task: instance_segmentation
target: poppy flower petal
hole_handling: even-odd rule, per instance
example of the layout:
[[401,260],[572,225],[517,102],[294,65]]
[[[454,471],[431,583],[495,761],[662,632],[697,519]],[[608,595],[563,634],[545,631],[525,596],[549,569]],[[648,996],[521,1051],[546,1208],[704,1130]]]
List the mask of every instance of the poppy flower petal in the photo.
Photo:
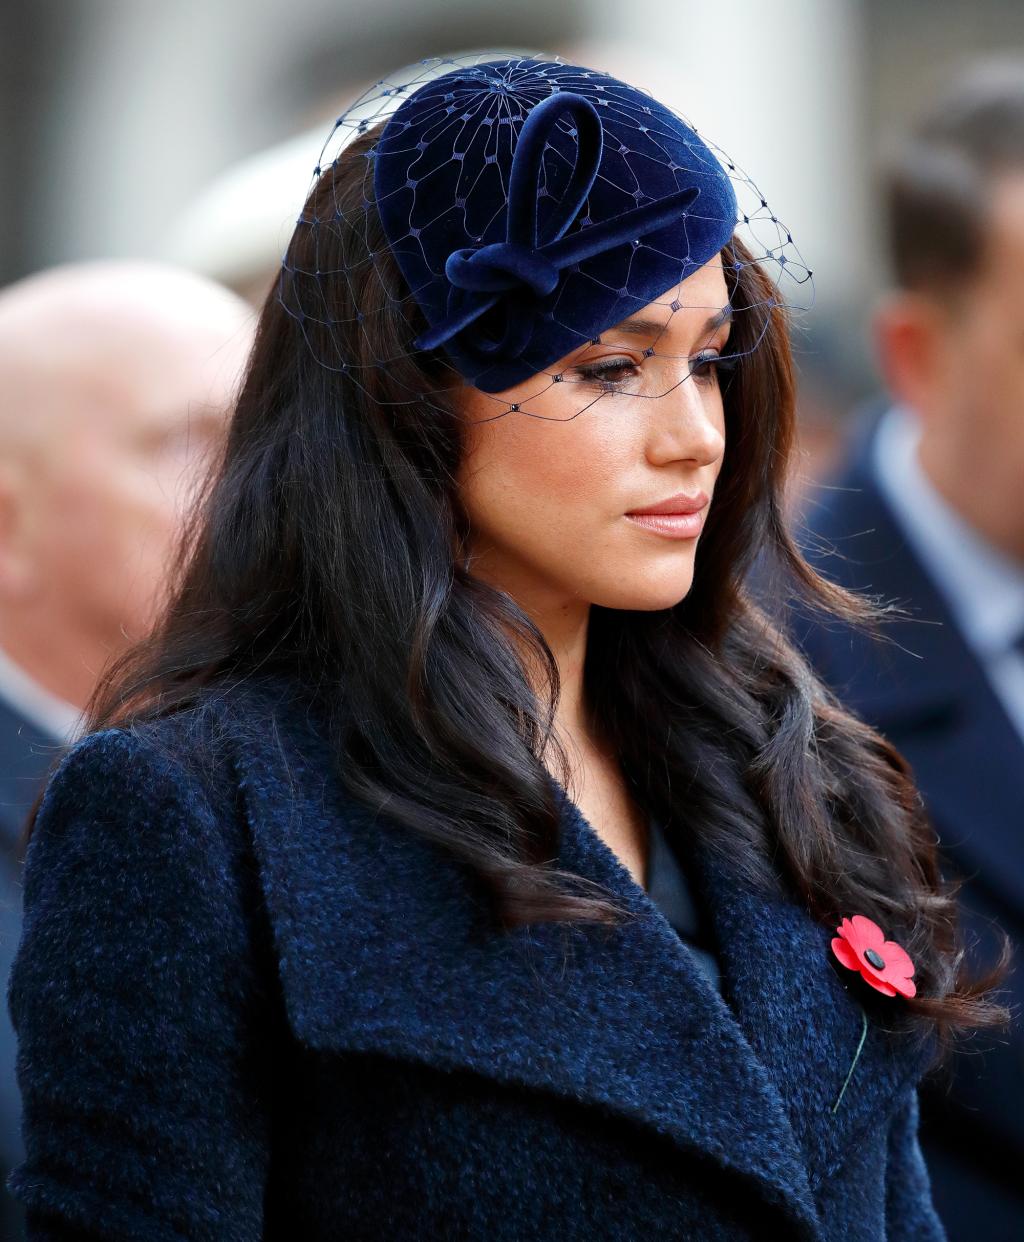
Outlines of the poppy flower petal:
[[883,982],[891,982],[887,979],[885,971],[877,971],[866,961],[860,960],[858,966],[860,973],[869,981],[874,983]]
[[889,996],[893,996],[897,994],[897,990],[894,985],[868,972],[862,971],[862,976],[869,985],[885,995]]
[[901,976],[909,977],[914,974],[915,968],[913,961],[903,948],[896,942],[887,940],[880,951],[886,963],[886,974],[892,973]]
[[855,931],[858,948],[873,948],[880,951],[885,942],[885,936],[881,928],[866,916],[860,915],[854,915],[852,921]]
[[836,957],[844,967],[853,970],[859,970],[861,964],[853,947],[843,938],[832,938],[831,947]]
[[896,978],[891,981],[892,986],[902,995],[909,998],[916,996],[916,986],[913,981],[908,978]]

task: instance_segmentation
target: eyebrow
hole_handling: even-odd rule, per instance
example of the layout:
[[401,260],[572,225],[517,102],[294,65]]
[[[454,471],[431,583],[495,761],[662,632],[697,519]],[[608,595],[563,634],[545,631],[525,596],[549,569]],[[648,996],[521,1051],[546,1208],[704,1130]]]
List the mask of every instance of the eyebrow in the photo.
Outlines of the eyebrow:
[[[630,335],[647,336],[659,334],[665,329],[667,325],[654,320],[639,318],[629,318],[620,323],[611,331],[617,331]],[[727,323],[731,323],[733,316],[733,309],[730,303],[709,318],[700,330],[701,333],[710,333]]]

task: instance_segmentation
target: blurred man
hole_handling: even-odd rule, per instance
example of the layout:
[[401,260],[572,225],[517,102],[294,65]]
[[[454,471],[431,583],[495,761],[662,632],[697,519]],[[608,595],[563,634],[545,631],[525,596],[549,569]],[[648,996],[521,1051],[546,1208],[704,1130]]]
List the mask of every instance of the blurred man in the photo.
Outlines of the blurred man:
[[[150,627],[160,600],[171,550],[185,505],[225,430],[226,418],[251,340],[252,309],[234,295],[207,280],[160,264],[102,262],[56,268],[0,290],[0,970],[4,984],[20,932],[20,829],[47,767],[79,728],[79,714],[105,664]],[[15,1042],[5,1005],[0,1020],[0,1180],[21,1157],[19,1100],[14,1072]],[[0,1193],[0,1239],[23,1237],[20,1209],[4,1188]]]
[[[877,310],[873,326],[878,358],[892,398],[859,420],[846,463],[808,505],[797,535],[810,562],[829,579],[903,605],[914,617],[883,628],[890,641],[876,642],[835,623],[796,622],[796,637],[846,704],[889,738],[910,761],[953,878],[968,878],[961,895],[971,961],[989,967],[996,959],[995,927],[1010,933],[1018,961],[1024,936],[1024,62],[979,65],[951,87],[917,129],[887,173],[886,208],[894,286]],[[952,1082],[927,1081],[922,1090],[922,1141],[938,1209],[952,1240],[1024,1238],[1024,1037],[1021,1027],[1024,979],[1018,965],[1000,998],[1016,1011],[1012,1034],[980,1035],[956,1058]]]

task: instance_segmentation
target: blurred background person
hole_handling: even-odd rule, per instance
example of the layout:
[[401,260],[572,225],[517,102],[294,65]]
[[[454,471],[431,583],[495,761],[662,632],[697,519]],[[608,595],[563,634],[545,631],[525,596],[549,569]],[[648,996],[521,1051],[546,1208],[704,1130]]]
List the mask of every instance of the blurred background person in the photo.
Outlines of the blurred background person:
[[[894,287],[879,301],[871,326],[889,397],[863,408],[850,435],[850,453],[806,508],[797,536],[809,559],[826,577],[901,605],[906,615],[887,623],[879,643],[843,628],[798,621],[799,641],[847,706],[888,737],[911,763],[954,879],[963,879],[964,920],[979,961],[992,961],[990,928],[1000,926],[1010,933],[1018,953],[1024,937],[1024,59],[981,62],[962,73],[934,103],[886,168],[884,204]],[[923,1083],[921,1141],[932,1178],[937,1209],[952,1239],[1012,1240],[1024,1236],[1024,1039],[1021,1024],[1024,980],[1018,961],[1007,997],[1017,1014],[1010,1036],[964,1047],[951,1080]]]
[[[4,985],[21,930],[21,823],[51,762],[76,732],[79,715],[103,666],[148,628],[160,597],[181,517],[205,465],[222,440],[228,410],[251,340],[253,314],[240,298],[205,278],[157,263],[99,262],[53,268],[0,290],[0,969]],[[20,1108],[14,1069],[15,1037],[5,1007],[0,1022],[0,1182],[21,1157]],[[5,1240],[22,1236],[21,1208],[4,1188],[0,1194],[0,1229]]]

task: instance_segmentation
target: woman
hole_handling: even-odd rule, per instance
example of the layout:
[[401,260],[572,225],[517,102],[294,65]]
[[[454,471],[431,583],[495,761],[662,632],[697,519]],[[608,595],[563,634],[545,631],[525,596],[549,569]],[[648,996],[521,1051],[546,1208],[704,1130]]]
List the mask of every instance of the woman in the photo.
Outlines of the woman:
[[[1005,1016],[964,973],[934,843],[903,759],[832,697],[741,584],[757,553],[775,554],[814,603],[851,620],[881,615],[813,575],[784,532],[778,500],[793,442],[793,386],[784,312],[766,264],[734,232],[742,177],[666,108],[616,79],[553,59],[492,57],[449,62],[377,92],[389,113],[353,106],[340,156],[322,164],[262,320],[224,455],[182,551],[182,578],[157,635],[107,675],[91,706],[90,730],[53,772],[34,821],[25,872],[26,921],[8,997],[18,1035],[27,1158],[10,1179],[36,1238],[941,1238],[917,1137],[917,1084],[958,1030]],[[689,907],[682,919],[654,900],[656,886]]]

